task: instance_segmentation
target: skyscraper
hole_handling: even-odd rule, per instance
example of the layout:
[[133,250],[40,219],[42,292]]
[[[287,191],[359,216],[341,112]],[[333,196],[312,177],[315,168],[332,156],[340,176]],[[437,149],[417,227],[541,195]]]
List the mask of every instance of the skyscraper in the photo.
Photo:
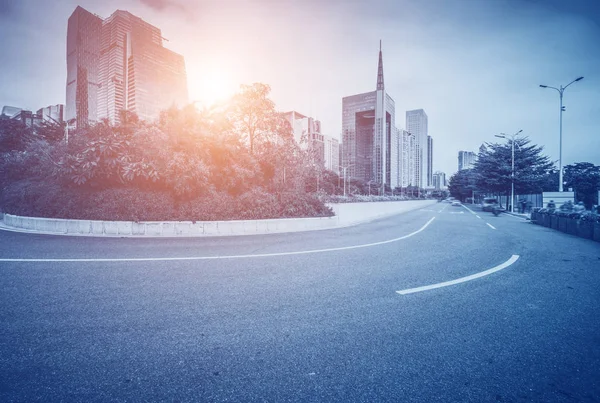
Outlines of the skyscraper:
[[433,187],[433,171],[432,167],[433,165],[433,140],[431,136],[427,136],[427,187]]
[[477,157],[475,153],[474,152],[466,151],[459,151],[458,156],[458,170],[469,169],[473,167]]
[[125,11],[118,10],[105,20],[78,6],[69,19],[67,37],[67,79],[65,116],[67,121],[75,119],[78,127],[94,123],[102,119],[106,119],[113,124],[118,122],[120,111],[126,110],[136,113],[142,120],[151,120],[157,118],[161,110],[187,103],[187,84],[184,60],[182,56],[163,47],[163,39],[160,29]]
[[414,186],[415,180],[415,143],[414,136],[406,130],[401,130],[402,134],[401,168],[401,176],[402,174],[401,183],[402,187]]
[[126,11],[118,10],[102,22],[99,77],[101,84],[98,97],[98,115],[100,119],[106,118],[113,124],[118,122],[120,110],[127,110],[136,113],[142,120],[151,120],[157,118],[161,110],[174,106],[181,106],[187,102],[187,86],[184,60],[182,56],[163,47],[161,30]]
[[393,99],[385,92],[383,70],[382,52],[380,43],[378,66],[377,83],[375,91],[350,96],[342,98],[342,156],[341,167],[347,167],[347,176],[391,186],[398,181],[396,174],[392,172],[392,160],[400,158],[392,146],[392,137],[395,131],[395,104]]
[[102,24],[101,18],[78,6],[68,19],[67,36],[67,73],[65,119],[68,123],[74,120],[77,127],[84,127],[97,121],[97,94],[99,85],[98,68],[100,49],[100,39]]
[[427,165],[428,151],[427,147],[428,143],[428,117],[423,109],[406,111],[406,130],[414,136],[415,148],[415,172],[414,177],[415,181],[411,184],[420,188],[424,188],[427,183]]
[[339,174],[339,140],[333,137],[328,135],[324,135],[324,158],[325,168]]
[[445,173],[440,171],[438,171],[433,174],[433,187],[437,190],[442,190],[446,188],[446,182]]

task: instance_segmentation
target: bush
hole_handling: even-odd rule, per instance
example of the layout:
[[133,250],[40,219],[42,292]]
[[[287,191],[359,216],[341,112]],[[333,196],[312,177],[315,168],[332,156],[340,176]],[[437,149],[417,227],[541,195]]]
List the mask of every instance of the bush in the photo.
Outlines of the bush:
[[325,217],[333,215],[333,211],[315,196],[308,194],[283,193],[279,195],[270,194],[261,188],[255,188],[237,197],[232,196],[225,192],[216,192],[186,200],[177,199],[167,190],[145,189],[124,186],[110,189],[83,189],[79,187],[62,185],[53,181],[42,181],[23,180],[13,183],[5,188],[0,199],[0,205],[5,213],[24,216],[73,219],[83,219],[117,221],[203,221],[311,217]]

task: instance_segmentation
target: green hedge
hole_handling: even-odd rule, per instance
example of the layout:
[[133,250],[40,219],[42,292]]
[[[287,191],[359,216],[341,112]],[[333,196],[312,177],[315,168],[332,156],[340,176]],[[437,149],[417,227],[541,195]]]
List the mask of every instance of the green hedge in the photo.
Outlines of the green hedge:
[[195,197],[188,200],[177,200],[169,191],[149,190],[127,187],[94,190],[62,186],[58,183],[23,180],[11,184],[4,188],[0,196],[0,210],[6,213],[24,216],[75,219],[110,220],[119,221],[203,221],[311,217],[325,217],[334,215],[332,210],[311,194],[299,194],[288,192],[277,194],[271,194],[260,188],[256,188],[237,196],[222,192],[215,192]]

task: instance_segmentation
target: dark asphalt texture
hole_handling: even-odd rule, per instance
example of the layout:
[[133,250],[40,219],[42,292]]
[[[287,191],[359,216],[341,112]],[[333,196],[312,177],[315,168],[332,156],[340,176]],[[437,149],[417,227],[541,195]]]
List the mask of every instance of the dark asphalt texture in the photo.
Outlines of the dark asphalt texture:
[[[342,247],[384,241],[414,232],[435,216],[429,227],[409,238],[370,247],[297,255],[207,260],[96,262],[0,262],[0,402],[106,401],[243,402],[600,402],[600,244],[538,226],[515,217],[475,211],[481,219],[463,208],[441,204],[355,227],[313,232],[236,237],[169,239],[85,238],[0,232],[0,258],[67,258],[190,257],[272,253]],[[521,256],[512,266],[488,276],[457,285],[401,296],[396,291],[450,280],[480,272],[505,262],[514,254]]]

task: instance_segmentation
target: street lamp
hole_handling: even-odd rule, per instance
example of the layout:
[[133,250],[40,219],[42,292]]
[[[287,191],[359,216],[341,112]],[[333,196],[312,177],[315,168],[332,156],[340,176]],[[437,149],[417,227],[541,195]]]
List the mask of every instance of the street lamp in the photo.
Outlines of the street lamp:
[[562,158],[562,114],[565,110],[563,104],[563,94],[565,89],[572,84],[583,79],[585,77],[579,77],[563,87],[562,85],[558,88],[550,86],[544,85],[538,85],[542,88],[549,88],[557,90],[559,92],[560,100],[560,121],[559,142],[560,140],[559,147],[559,192],[563,192],[563,181]]
[[344,197],[346,197],[346,170],[351,167],[355,165],[353,164],[343,167],[340,167],[343,169],[344,181]]
[[495,137],[503,138],[506,139],[511,138],[512,151],[511,174],[511,212],[514,213],[514,159],[514,155],[515,137],[523,131],[522,129],[516,133],[511,136],[502,133],[499,135],[495,135]]

